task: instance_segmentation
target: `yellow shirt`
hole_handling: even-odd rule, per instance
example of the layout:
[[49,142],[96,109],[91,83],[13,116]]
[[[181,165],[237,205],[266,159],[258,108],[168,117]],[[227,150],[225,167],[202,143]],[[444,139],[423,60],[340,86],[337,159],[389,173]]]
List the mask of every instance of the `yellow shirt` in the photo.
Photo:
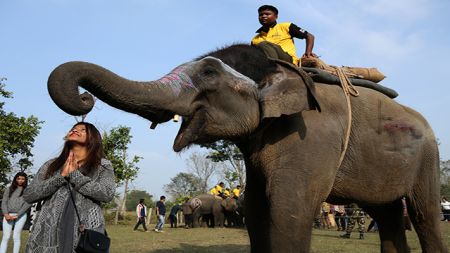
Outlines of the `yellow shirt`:
[[232,190],[232,191],[234,195],[234,196],[239,197],[240,191],[241,190],[236,188]]
[[217,185],[211,189],[210,194],[214,195],[218,195],[222,193],[222,187],[219,185]]
[[298,65],[299,59],[296,54],[296,50],[293,38],[289,33],[289,28],[292,23],[277,23],[275,26],[271,27],[267,33],[263,31],[256,35],[252,40],[252,45],[256,45],[264,41],[270,42],[280,46],[283,50],[291,56],[293,61],[293,64]]
[[224,196],[226,197],[230,196],[230,192],[227,190],[224,191]]

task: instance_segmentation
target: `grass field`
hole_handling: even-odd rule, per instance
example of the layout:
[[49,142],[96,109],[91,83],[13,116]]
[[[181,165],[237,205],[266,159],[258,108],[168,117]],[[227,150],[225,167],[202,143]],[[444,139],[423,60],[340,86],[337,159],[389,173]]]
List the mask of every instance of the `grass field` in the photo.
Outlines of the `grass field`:
[[[157,233],[152,231],[146,232],[140,231],[132,232],[133,224],[128,225],[108,225],[107,230],[112,240],[111,253],[175,253],[185,252],[190,253],[242,253],[250,251],[248,236],[245,229],[219,228],[199,228],[195,229],[173,228],[165,228],[164,233]],[[340,232],[333,230],[323,230],[313,229],[312,253],[332,253],[336,252],[375,253],[379,252],[379,241],[378,234],[373,232],[367,233],[364,240],[358,240],[358,232],[354,232],[351,239],[345,239],[339,238]],[[416,234],[407,230],[408,241],[412,251],[412,253],[421,252],[419,243]],[[443,237],[449,249],[450,247],[450,223],[441,222]],[[24,252],[25,244],[29,232],[24,231],[22,235],[22,252]],[[10,240],[9,253],[12,248],[12,240]],[[153,224],[148,228],[153,228]]]

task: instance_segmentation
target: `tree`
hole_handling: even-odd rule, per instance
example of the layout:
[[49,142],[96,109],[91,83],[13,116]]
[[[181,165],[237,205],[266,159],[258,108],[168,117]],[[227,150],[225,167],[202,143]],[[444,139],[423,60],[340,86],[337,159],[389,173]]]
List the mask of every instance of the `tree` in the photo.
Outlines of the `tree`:
[[440,176],[441,184],[449,185],[450,183],[450,160],[446,160],[448,161],[440,161]]
[[205,147],[211,150],[211,151],[207,157],[214,162],[223,162],[224,164],[222,171],[223,178],[229,183],[230,186],[237,184],[244,186],[245,184],[245,164],[243,159],[243,155],[237,146],[230,141],[225,140],[221,140],[211,144],[204,145],[201,147]]
[[141,190],[133,190],[129,192],[127,197],[126,210],[129,211],[134,211],[136,208],[136,206],[140,199],[144,199],[144,202],[147,207],[152,207],[155,205],[153,199],[153,195],[150,194],[145,191]]
[[[27,118],[16,116],[13,112],[6,113],[3,108],[5,102],[0,102],[0,188],[1,192],[8,183],[8,174],[13,171],[24,171],[28,169],[32,166],[32,160],[33,154],[30,152],[34,145],[35,138],[39,133],[43,121],[39,121],[37,117],[33,116]],[[12,93],[5,90],[4,78],[0,78],[0,97],[7,98],[12,98]]]
[[189,167],[189,171],[198,178],[200,179],[200,187],[199,191],[203,193],[205,193],[208,191],[208,187],[210,179],[214,173],[215,173],[217,168],[216,164],[211,162],[211,160],[207,158],[207,155],[195,152],[191,154],[191,155],[187,161],[187,163]]
[[115,223],[116,225],[119,217],[119,213],[123,215],[124,214],[128,190],[129,183],[135,179],[137,175],[139,168],[135,165],[143,158],[136,155],[129,161],[128,146],[131,142],[132,137],[130,133],[130,128],[123,126],[119,126],[112,129],[109,133],[105,132],[103,135],[103,142],[106,158],[110,160],[113,164],[116,182],[119,186],[120,185],[124,184],[124,190],[122,199],[121,199],[119,207],[116,212]]
[[181,172],[171,179],[170,183],[164,186],[164,190],[175,199],[179,199],[185,197],[191,197],[201,193],[200,189],[201,189],[202,180],[190,173]]
[[446,160],[448,161],[440,161],[440,173],[441,191],[441,195],[444,196],[449,197],[450,199],[450,160]]

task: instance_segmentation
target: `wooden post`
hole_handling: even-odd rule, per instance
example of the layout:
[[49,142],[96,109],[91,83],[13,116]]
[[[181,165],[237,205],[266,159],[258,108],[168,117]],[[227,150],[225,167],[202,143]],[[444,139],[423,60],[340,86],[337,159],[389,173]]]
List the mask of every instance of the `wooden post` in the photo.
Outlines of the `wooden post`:
[[146,226],[148,227],[150,223],[152,212],[152,208],[148,208],[148,212],[147,219],[146,224],[147,222]]
[[184,223],[184,214],[183,216],[180,212],[178,213],[177,214],[179,218],[178,220],[177,218],[178,222],[178,226],[179,226]]

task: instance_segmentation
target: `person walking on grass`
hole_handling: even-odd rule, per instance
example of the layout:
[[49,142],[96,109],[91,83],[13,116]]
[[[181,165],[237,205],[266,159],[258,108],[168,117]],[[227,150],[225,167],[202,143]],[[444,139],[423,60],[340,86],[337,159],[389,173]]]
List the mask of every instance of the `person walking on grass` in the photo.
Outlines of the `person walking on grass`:
[[19,253],[20,246],[21,242],[21,233],[24,225],[27,219],[27,212],[31,205],[24,201],[23,196],[23,191],[27,186],[28,178],[26,173],[22,172],[18,172],[14,177],[10,187],[6,188],[6,189],[3,195],[2,206],[2,210],[4,215],[3,222],[3,234],[1,243],[0,248],[0,253],[6,253],[9,239],[14,226],[13,238],[14,244],[12,253]]
[[165,219],[166,208],[164,203],[166,199],[166,197],[165,196],[161,196],[159,201],[156,204],[156,209],[157,223],[154,230],[156,232],[164,232],[162,231]]
[[133,230],[134,231],[136,231],[140,224],[141,226],[141,223],[143,227],[145,232],[147,232],[146,221],[147,212],[147,208],[144,203],[144,199],[140,199],[138,204],[136,208],[136,212],[138,220]]

